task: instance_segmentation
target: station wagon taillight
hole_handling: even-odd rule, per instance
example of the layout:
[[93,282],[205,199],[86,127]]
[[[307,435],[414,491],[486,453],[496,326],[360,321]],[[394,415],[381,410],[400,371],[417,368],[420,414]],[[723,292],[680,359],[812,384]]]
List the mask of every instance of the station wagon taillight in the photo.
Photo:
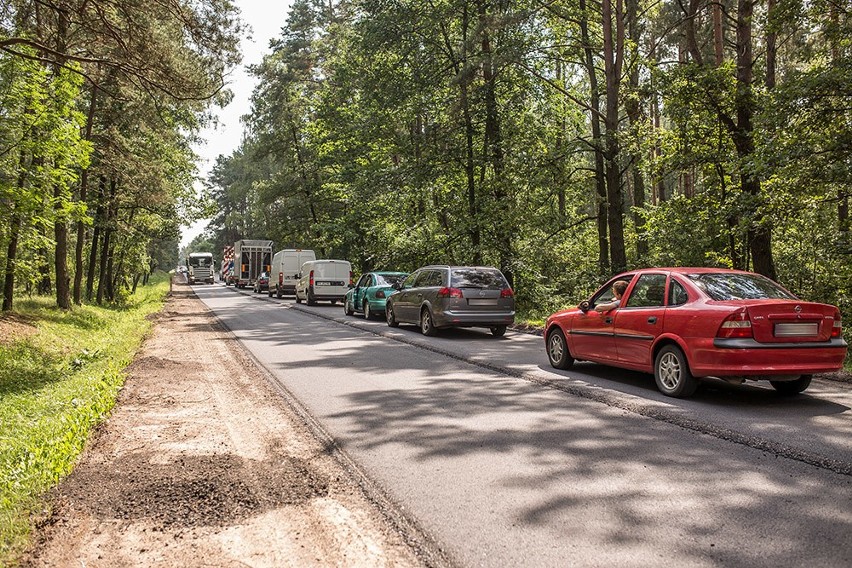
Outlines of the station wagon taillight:
[[386,298],[386,295],[384,291],[382,290],[378,291],[377,291],[375,295],[376,298],[381,299]]
[[512,298],[514,297],[514,293],[512,288],[505,288],[501,290],[500,298]]
[[456,288],[446,287],[442,287],[437,293],[437,298],[463,298],[463,294],[461,289]]
[[838,338],[842,336],[842,331],[841,316],[839,311],[835,312],[834,320],[831,334],[831,338]]
[[717,337],[722,338],[752,338],[753,334],[752,325],[747,312],[743,310],[734,313],[725,318],[720,327],[717,333]]

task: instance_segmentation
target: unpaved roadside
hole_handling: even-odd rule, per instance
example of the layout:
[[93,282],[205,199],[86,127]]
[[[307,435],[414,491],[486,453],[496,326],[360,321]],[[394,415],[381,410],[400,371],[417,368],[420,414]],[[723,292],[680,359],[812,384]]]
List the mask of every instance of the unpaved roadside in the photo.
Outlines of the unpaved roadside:
[[150,336],[129,369],[129,377],[112,414],[90,444],[74,472],[56,489],[53,513],[41,522],[36,547],[24,561],[27,566],[414,566],[433,564],[373,500],[358,479],[287,402],[187,286],[176,285]]

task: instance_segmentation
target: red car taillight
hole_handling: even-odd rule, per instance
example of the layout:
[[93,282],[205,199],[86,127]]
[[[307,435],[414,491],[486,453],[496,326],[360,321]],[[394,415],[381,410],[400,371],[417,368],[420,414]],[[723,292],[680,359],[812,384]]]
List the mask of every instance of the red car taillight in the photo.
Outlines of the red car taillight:
[[500,298],[512,298],[514,297],[514,293],[512,288],[505,288],[501,290]]
[[752,325],[747,312],[743,310],[734,313],[725,318],[720,327],[717,333],[717,337],[722,338],[752,338],[753,334]]
[[312,287],[314,286],[314,271],[310,271],[309,276],[309,286]]
[[831,335],[832,338],[838,338],[842,336],[842,331],[841,316],[839,311],[835,312],[834,320]]
[[381,290],[379,291],[377,291],[375,295],[376,298],[381,299],[386,298],[385,292]]
[[461,290],[457,288],[443,287],[437,293],[437,298],[463,298],[463,294]]

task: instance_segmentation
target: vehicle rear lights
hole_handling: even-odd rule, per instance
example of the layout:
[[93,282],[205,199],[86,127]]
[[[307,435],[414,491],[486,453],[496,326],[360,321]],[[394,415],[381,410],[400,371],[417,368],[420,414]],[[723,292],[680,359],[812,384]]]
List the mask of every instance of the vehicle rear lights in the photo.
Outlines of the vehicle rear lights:
[[381,299],[386,298],[386,295],[384,291],[381,290],[376,292],[375,297]]
[[514,297],[514,293],[512,288],[505,288],[501,290],[500,298],[510,298]]
[[353,273],[350,269],[349,274],[349,285],[350,287],[354,285]]
[[309,286],[312,287],[314,286],[314,272],[312,269],[309,274]]
[[457,288],[443,287],[438,291],[437,296],[439,298],[463,298],[463,294],[461,290]]
[[752,324],[748,317],[747,311],[740,311],[727,316],[718,330],[717,337],[722,338],[753,338]]
[[841,316],[839,311],[835,312],[834,320],[831,334],[831,338],[838,338],[842,336],[842,329]]

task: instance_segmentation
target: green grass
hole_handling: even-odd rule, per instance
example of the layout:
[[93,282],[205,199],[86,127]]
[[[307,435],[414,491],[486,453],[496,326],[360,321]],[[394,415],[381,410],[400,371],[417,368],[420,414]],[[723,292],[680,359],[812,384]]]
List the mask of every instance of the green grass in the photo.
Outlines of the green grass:
[[160,275],[118,307],[81,306],[67,312],[56,309],[52,298],[37,298],[17,301],[13,316],[16,321],[24,321],[36,327],[35,332],[10,343],[0,343],[0,565],[10,564],[28,546],[33,515],[43,509],[45,493],[71,471],[94,427],[103,421],[112,407],[125,378],[123,370],[130,362],[150,327],[146,316],[161,309],[168,289],[168,275]]

